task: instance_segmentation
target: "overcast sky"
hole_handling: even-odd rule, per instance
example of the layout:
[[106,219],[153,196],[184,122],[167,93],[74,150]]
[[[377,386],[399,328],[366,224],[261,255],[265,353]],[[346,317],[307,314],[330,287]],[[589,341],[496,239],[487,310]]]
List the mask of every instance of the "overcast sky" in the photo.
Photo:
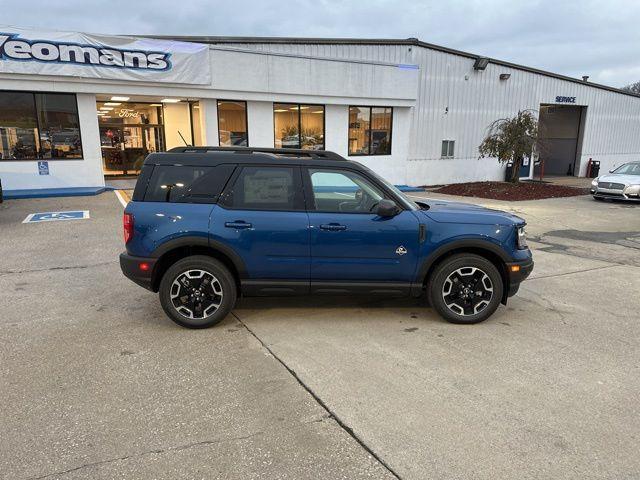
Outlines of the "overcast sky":
[[576,77],[589,74],[592,81],[618,87],[640,80],[640,0],[567,1],[559,0],[453,0],[431,1],[409,0],[384,1],[378,0],[303,0],[299,1],[237,0],[214,1],[210,0],[66,0],[55,2],[48,0],[0,0],[0,23],[63,30],[118,34],[350,37],[355,38],[399,38],[416,37],[424,41]]

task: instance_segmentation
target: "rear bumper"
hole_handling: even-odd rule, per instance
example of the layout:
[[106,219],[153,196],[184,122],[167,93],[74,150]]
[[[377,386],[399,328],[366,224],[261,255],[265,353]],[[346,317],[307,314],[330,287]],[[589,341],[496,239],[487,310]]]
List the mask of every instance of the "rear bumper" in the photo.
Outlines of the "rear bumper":
[[[120,256],[120,263],[121,269],[124,275],[135,283],[149,290],[153,290],[152,284],[153,272],[157,259],[153,258],[149,258],[132,256],[126,253],[122,253]],[[145,270],[140,267],[144,264],[148,265]]]
[[[525,280],[531,273],[534,267],[534,263],[532,259],[528,259],[520,262],[511,262],[506,264],[509,280],[509,287],[507,293],[507,297],[510,297],[516,294],[519,288],[521,282]],[[513,267],[519,267],[515,272]]]

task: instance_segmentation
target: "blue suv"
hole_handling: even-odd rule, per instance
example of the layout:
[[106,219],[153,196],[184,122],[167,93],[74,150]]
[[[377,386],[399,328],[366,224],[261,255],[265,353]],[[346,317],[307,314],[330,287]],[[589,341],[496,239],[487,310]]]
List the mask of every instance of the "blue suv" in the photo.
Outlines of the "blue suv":
[[517,290],[534,266],[525,238],[525,221],[515,215],[471,205],[435,200],[412,200],[361,164],[327,151],[258,148],[180,147],[165,153],[153,153],[146,158],[130,203],[126,207],[123,220],[126,251],[119,257],[123,273],[137,284],[158,293],[163,310],[174,322],[189,328],[204,328],[218,323],[231,311],[239,295],[252,296],[347,294],[425,296],[432,307],[449,322],[470,324],[485,320]]

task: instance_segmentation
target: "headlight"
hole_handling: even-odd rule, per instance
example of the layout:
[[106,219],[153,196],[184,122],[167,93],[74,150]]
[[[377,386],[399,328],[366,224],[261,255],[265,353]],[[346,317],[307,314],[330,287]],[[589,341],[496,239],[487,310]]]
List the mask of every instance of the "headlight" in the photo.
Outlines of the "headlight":
[[640,195],[640,185],[632,185],[628,186],[623,190],[623,194],[627,195],[636,196]]
[[598,185],[598,178],[594,178],[596,179],[593,179],[591,183],[592,187],[597,187]]
[[526,233],[525,226],[522,226],[517,228],[517,245],[518,249],[527,249],[528,247],[526,237]]

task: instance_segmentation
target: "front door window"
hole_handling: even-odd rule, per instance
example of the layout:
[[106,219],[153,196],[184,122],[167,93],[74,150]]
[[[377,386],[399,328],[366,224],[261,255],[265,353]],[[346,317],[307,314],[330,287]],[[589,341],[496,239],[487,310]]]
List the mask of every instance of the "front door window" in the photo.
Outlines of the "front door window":
[[310,226],[311,286],[322,285],[326,282],[411,282],[418,256],[419,222],[414,213],[408,210],[403,210],[393,217],[381,217],[377,215],[377,204],[386,196],[384,191],[375,183],[361,174],[349,170],[309,168],[307,172],[307,198],[313,199],[313,203],[307,206]]
[[379,202],[384,197],[384,193],[362,176],[354,172],[346,171],[316,170],[309,169],[316,211],[350,213],[373,213]]

